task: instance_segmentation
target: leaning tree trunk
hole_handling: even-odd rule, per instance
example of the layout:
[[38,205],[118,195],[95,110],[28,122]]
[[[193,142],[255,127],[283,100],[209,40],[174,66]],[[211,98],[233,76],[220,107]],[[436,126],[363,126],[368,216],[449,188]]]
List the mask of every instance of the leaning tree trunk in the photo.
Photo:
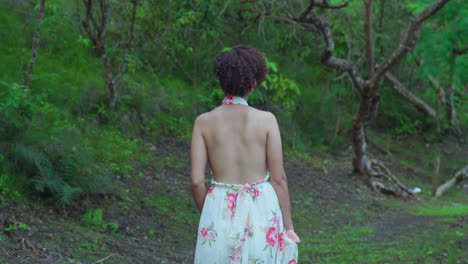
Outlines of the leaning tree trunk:
[[451,188],[456,185],[460,183],[464,180],[468,180],[468,165],[465,165],[465,167],[457,172],[455,174],[453,178],[438,187],[434,192],[434,199],[438,198],[439,197],[445,193]]
[[39,46],[39,42],[40,38],[39,39],[41,25],[43,18],[43,17],[45,10],[45,0],[41,0],[40,5],[40,7],[38,13],[37,22],[33,38],[32,48],[32,52],[30,60],[26,71],[24,76],[23,83],[24,86],[28,86],[30,81],[30,77],[33,71],[36,59]]
[[399,94],[405,99],[411,103],[415,108],[424,113],[435,119],[437,118],[436,111],[430,106],[425,102],[414,94],[401,83],[394,75],[389,72],[388,71],[385,75],[385,79],[389,81],[391,83],[391,87]]

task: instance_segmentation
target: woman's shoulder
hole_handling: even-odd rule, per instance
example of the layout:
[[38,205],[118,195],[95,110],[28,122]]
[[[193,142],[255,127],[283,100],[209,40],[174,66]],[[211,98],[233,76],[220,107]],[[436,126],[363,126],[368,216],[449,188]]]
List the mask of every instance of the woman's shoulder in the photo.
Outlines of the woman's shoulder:
[[269,121],[271,122],[276,121],[276,118],[272,112],[271,114],[271,112],[258,109],[252,107],[252,112],[256,117],[265,121]]

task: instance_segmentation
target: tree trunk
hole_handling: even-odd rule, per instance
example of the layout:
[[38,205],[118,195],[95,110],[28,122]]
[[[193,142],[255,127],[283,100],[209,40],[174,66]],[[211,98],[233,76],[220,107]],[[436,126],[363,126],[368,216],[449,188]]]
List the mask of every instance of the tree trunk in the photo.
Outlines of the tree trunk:
[[456,53],[454,50],[452,53],[450,69],[450,80],[447,91],[446,96],[447,96],[446,101],[446,113],[447,119],[454,134],[459,140],[463,141],[463,133],[461,129],[458,124],[458,118],[454,102],[455,79]]
[[454,177],[437,188],[434,193],[434,199],[436,199],[445,193],[451,188],[456,185],[460,183],[464,180],[468,180],[468,165],[465,165],[465,167],[457,172],[456,172]]
[[107,102],[110,109],[114,109],[116,105],[117,93],[117,91],[115,85],[115,81],[113,77],[111,65],[107,55],[106,49],[104,47],[104,52],[102,56],[103,63],[105,70],[105,77],[106,83],[108,87],[109,92],[108,97],[108,102]]
[[138,2],[138,0],[132,0],[132,4],[133,4],[132,8],[132,12],[130,26],[129,32],[128,39],[124,52],[123,60],[121,68],[121,73],[122,75],[125,74],[128,61],[128,55],[129,51],[131,48],[133,41],[134,24],[135,24],[136,13]]
[[375,53],[374,38],[373,7],[373,0],[365,0],[365,17],[366,15],[364,26],[366,42],[366,50],[365,48],[366,56],[366,61],[367,79],[372,79],[374,75],[375,69]]
[[96,54],[102,58],[105,74],[104,73],[106,84],[108,88],[107,104],[110,109],[114,109],[116,105],[117,97],[117,91],[114,78],[112,73],[112,69],[105,45],[106,39],[106,32],[108,23],[109,13],[109,7],[106,0],[99,0],[99,19],[96,18],[93,11],[93,0],[83,0],[84,6],[85,4],[86,14],[84,19],[81,24],[88,35],[93,44],[95,48]]
[[440,169],[440,152],[437,148],[435,152],[434,163],[434,172],[432,178],[433,190],[433,194],[435,194],[438,185],[439,179],[438,181]]
[[36,61],[37,54],[39,46],[39,40],[41,24],[43,19],[43,17],[45,10],[45,0],[41,0],[40,3],[40,7],[38,13],[37,22],[33,38],[32,48],[32,52],[28,67],[25,73],[23,83],[24,86],[28,86],[30,81],[30,77],[33,71],[34,66]]
[[352,143],[354,154],[353,164],[353,168],[355,173],[363,175],[367,173],[368,160],[366,154],[366,147],[365,126],[370,115],[369,111],[371,102],[368,96],[364,92],[360,97],[360,102],[358,110],[352,122]]

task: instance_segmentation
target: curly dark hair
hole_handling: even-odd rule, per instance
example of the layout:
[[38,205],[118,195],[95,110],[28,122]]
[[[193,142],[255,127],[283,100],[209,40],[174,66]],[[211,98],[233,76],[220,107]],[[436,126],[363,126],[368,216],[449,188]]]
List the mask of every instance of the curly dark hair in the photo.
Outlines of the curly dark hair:
[[242,97],[246,95],[251,91],[259,86],[266,78],[268,71],[264,57],[262,53],[253,47],[245,45],[239,45],[232,48],[231,50],[223,52],[216,57],[214,61],[214,70],[216,75],[225,94],[225,95],[238,96]]

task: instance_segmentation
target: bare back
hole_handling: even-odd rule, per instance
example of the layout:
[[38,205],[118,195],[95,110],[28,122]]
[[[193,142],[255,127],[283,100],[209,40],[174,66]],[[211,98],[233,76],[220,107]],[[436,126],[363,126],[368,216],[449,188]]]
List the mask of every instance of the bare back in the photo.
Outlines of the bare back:
[[249,106],[239,105],[224,105],[202,115],[203,120],[202,135],[206,145],[208,161],[216,181],[227,183],[238,184],[252,183],[265,178],[267,168],[266,149],[269,126],[268,124],[270,113],[258,110]]

